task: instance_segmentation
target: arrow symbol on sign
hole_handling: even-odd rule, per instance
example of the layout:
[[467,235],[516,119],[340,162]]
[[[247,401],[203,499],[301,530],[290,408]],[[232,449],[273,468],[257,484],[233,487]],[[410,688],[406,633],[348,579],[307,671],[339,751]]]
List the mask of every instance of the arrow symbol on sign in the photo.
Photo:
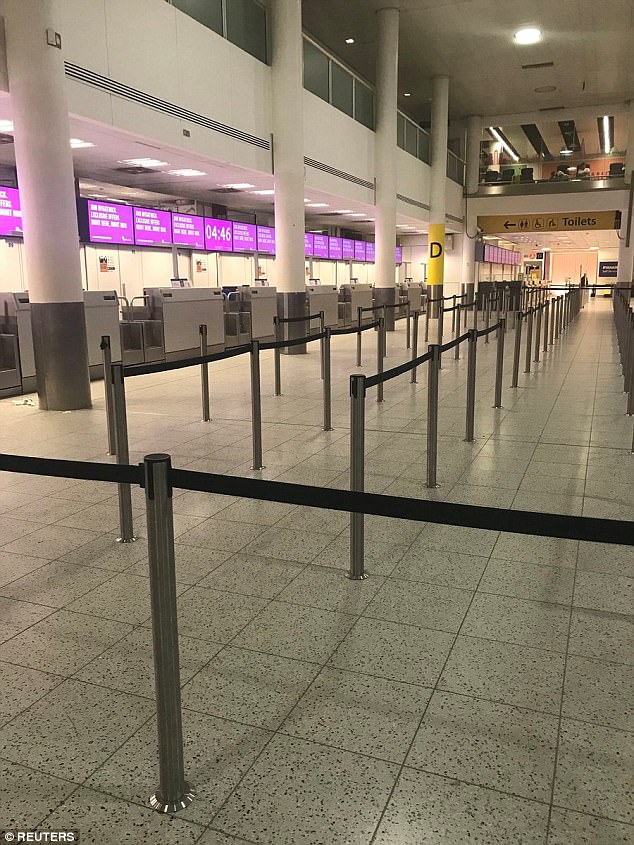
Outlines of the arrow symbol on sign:
[[516,227],[517,224],[509,221],[505,221],[504,225],[505,229],[513,228]]

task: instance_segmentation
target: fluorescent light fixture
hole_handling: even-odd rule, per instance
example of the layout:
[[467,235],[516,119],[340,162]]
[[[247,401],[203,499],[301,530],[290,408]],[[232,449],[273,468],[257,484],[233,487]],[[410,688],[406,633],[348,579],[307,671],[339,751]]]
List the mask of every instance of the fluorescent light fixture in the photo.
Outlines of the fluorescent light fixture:
[[274,195],[275,192],[274,189],[267,189],[265,190],[259,190],[251,191],[252,194],[262,196],[269,196]]
[[503,148],[508,154],[514,162],[519,162],[519,156],[510,146],[504,139],[498,130],[494,127],[488,127],[488,130],[495,139],[501,144]]
[[328,204],[324,203],[317,202],[315,203],[311,202],[307,203],[307,208],[329,208]]
[[240,190],[244,190],[256,187],[252,184],[248,183],[231,183],[227,184],[220,185],[220,187],[229,189]]
[[612,148],[612,144],[610,136],[610,120],[608,115],[604,115],[602,119],[603,123],[604,147],[604,154],[609,155]]
[[542,34],[540,29],[536,27],[523,27],[515,32],[514,37],[515,43],[519,45],[530,45],[538,43],[542,40]]
[[187,177],[192,177],[206,175],[206,173],[202,171],[195,169],[183,168],[181,169],[176,169],[168,171],[168,174],[176,176]]
[[14,130],[14,125],[13,121],[4,119],[0,121],[0,133],[12,133]]
[[120,160],[118,163],[136,167],[144,167],[148,168],[157,167],[168,166],[167,162],[156,159],[148,158],[137,158],[139,159]]
[[355,212],[357,213],[350,213],[350,215],[348,216],[355,217],[359,217],[363,218],[367,216],[366,215],[365,213]]
[[94,147],[95,145],[94,143],[75,138],[70,138],[70,145],[72,149],[77,149]]
[[353,37],[349,37],[345,39],[345,43],[349,45],[351,45],[355,43],[355,39]]
[[345,209],[341,210],[335,210],[334,213],[339,214],[351,214],[353,213],[352,210],[348,209]]
[[573,150],[567,149],[568,148],[564,148],[560,150],[560,155],[563,156],[569,156],[573,154]]
[[411,92],[406,92],[402,95],[405,97],[410,97],[412,96]]

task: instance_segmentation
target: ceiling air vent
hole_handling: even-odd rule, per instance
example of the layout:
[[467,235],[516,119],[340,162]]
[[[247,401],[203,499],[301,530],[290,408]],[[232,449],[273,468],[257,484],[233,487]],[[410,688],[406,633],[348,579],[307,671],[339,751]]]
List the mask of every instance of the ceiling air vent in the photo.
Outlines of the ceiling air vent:
[[211,193],[218,194],[234,194],[245,193],[237,189],[231,188],[216,188],[209,192]]
[[135,175],[155,173],[155,174],[161,172],[156,170],[139,166],[131,166],[129,167],[115,168],[116,172],[121,172]]
[[520,66],[523,70],[534,69],[546,68],[555,66],[553,61],[545,61],[547,62],[531,63]]
[[565,109],[565,106],[561,106],[543,107],[538,110],[541,112],[561,111]]

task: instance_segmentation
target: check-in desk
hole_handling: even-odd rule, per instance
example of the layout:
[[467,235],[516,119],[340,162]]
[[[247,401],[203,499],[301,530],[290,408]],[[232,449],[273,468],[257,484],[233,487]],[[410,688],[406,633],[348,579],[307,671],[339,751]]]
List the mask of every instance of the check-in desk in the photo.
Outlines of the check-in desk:
[[201,324],[207,325],[207,347],[209,352],[221,351],[225,348],[224,325],[224,303],[222,290],[209,288],[146,288],[143,293],[147,298],[150,320],[158,321],[162,334],[164,354],[165,360],[176,360],[200,354],[200,335],[199,328]]
[[88,358],[90,377],[94,379],[103,375],[103,364],[102,351],[100,347],[102,336],[110,336],[111,357],[113,362],[122,361],[121,339],[119,323],[119,303],[117,293],[113,291],[84,291],[84,306],[86,326]]
[[17,335],[0,333],[0,397],[20,394],[22,390],[20,374],[18,344]]
[[227,348],[247,344],[251,338],[251,314],[243,310],[243,307],[239,290],[235,289],[228,290],[224,288],[224,310],[225,344]]
[[421,312],[423,301],[423,287],[420,283],[405,283],[402,287],[402,294],[406,297],[409,304],[411,313],[417,311]]
[[[12,390],[13,393],[29,393],[36,390],[36,380],[35,361],[31,321],[31,309],[28,292],[9,292],[0,294],[0,332],[4,335],[13,336],[18,341],[4,340],[3,355],[9,365],[13,358],[12,348],[17,341],[19,390]],[[11,380],[15,381],[16,375],[6,372],[5,381]],[[8,371],[14,370],[14,366],[7,366]]]
[[261,286],[244,286],[239,289],[240,297],[240,311],[250,314],[250,327],[252,340],[271,341],[275,339],[275,328],[274,319],[277,315],[277,287]]
[[308,285],[306,288],[308,308],[308,313],[312,315],[324,312],[324,325],[328,327],[335,327],[339,324],[338,291],[336,286],[324,285]]
[[[346,284],[341,286],[339,292],[340,296],[339,305],[339,311],[340,321],[347,325],[357,322],[358,308],[370,308],[373,304],[373,289],[371,285],[359,283],[354,284]],[[363,314],[363,322],[371,322],[373,319],[373,313],[369,311]]]

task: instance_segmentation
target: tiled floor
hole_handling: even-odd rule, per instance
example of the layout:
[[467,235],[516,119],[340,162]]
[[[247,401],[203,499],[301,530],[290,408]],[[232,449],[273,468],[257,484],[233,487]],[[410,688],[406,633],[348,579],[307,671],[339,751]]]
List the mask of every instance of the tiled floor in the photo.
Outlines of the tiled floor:
[[[330,845],[616,845],[634,841],[634,667],[634,555],[632,549],[375,518],[366,519],[368,581],[353,584],[342,577],[349,549],[346,514],[177,491],[174,502],[187,774],[198,792],[193,805],[173,818],[156,816],[146,805],[157,780],[149,598],[142,491],[132,491],[139,543],[117,546],[116,490],[105,484],[2,474],[0,478],[0,828],[80,829],[83,843]],[[406,377],[386,384],[384,405],[367,398],[366,489],[423,498],[628,519],[634,518],[634,468],[609,304],[592,300],[575,324],[515,391],[508,387],[513,333],[508,336],[503,410],[491,409],[495,344],[480,343],[475,444],[463,443],[465,362],[446,355],[441,376],[439,490],[427,491],[425,481],[426,378],[413,387]],[[346,487],[348,466],[348,374],[354,371],[354,340],[343,337],[333,340],[334,432],[321,432],[321,389],[316,355],[282,357],[284,396],[273,398],[271,355],[263,355],[264,472],[249,471],[251,456],[247,364],[242,358],[224,362],[211,370],[213,422],[199,423],[199,387],[196,369],[130,380],[127,386],[132,461],[153,450],[169,451],[176,466]],[[0,402],[1,450],[35,455],[105,460],[102,385],[94,384],[94,410],[46,414],[11,399]],[[406,359],[403,325],[389,339],[388,367]],[[374,358],[374,338],[365,336],[367,373]]]

